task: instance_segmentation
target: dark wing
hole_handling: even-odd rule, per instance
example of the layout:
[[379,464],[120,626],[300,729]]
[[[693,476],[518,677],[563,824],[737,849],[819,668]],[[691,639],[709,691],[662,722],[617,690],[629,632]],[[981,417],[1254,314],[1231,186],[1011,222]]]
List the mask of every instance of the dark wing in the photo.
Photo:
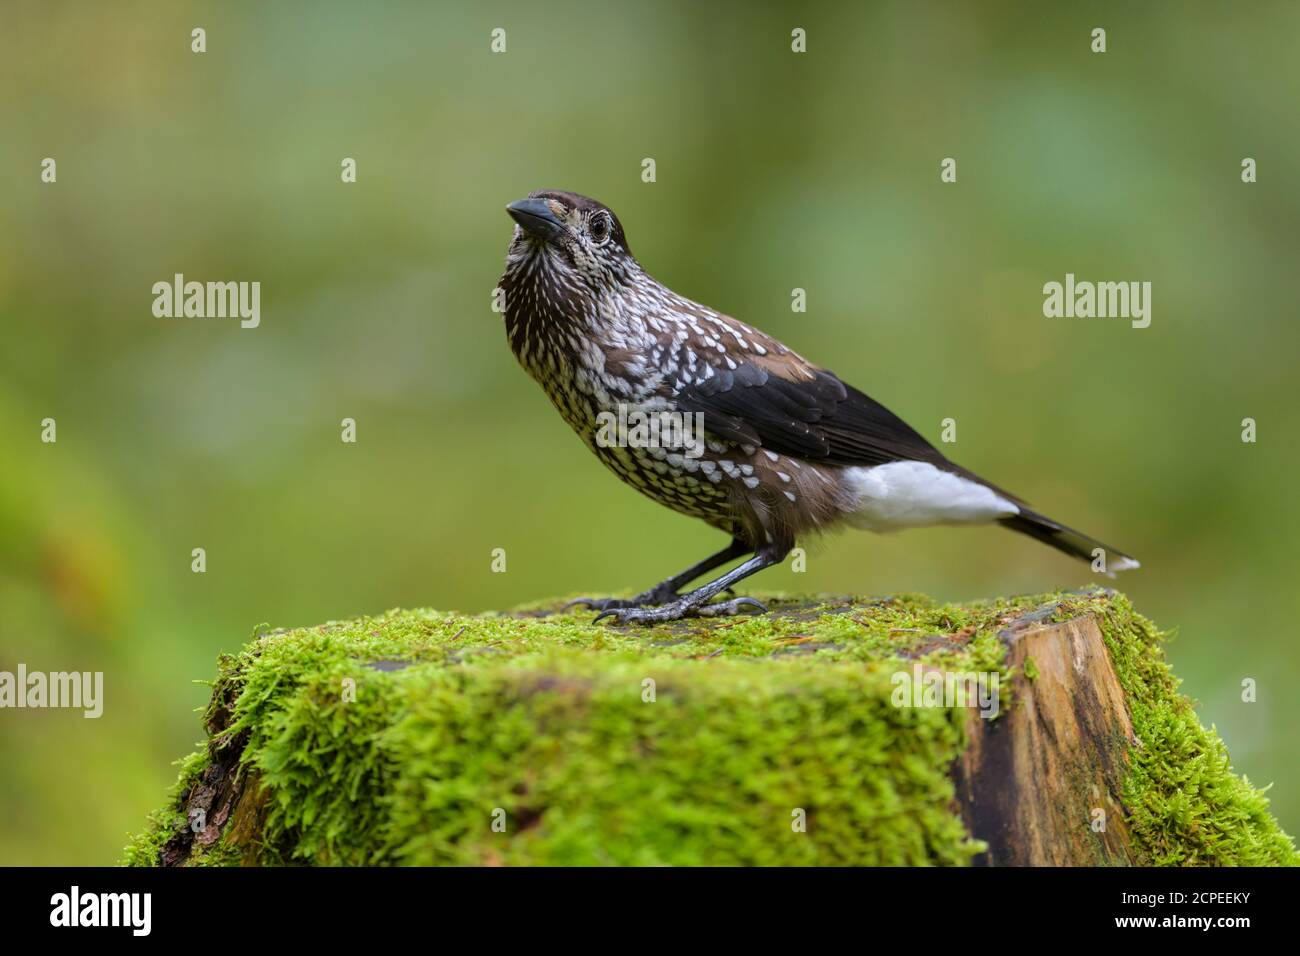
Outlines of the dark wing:
[[899,460],[944,461],[943,456],[918,433],[882,405],[844,383],[829,371],[807,367],[798,370],[808,377],[791,378],[744,361],[733,370],[714,365],[712,376],[689,384],[677,393],[674,400],[683,411],[704,413],[705,428],[723,439],[755,445],[775,452],[838,465],[876,465]]
[[741,357],[732,352],[735,369],[712,365],[712,376],[683,384],[673,397],[680,410],[703,413],[705,429],[725,440],[757,446],[782,454],[843,466],[872,466],[897,461],[922,461],[980,482],[1014,501],[1021,500],[952,463],[897,415],[828,371],[806,363],[794,354],[735,362]]

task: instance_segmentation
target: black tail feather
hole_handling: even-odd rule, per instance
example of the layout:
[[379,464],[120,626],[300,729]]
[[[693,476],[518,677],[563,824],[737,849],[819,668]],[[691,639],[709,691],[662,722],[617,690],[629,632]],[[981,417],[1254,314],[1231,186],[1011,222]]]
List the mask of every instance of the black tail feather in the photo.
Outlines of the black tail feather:
[[1090,562],[1096,559],[1095,551],[1100,548],[1104,555],[1104,566],[1107,573],[1139,567],[1139,562],[1130,555],[1102,543],[1084,534],[1022,507],[1020,513],[1014,516],[1000,519],[999,523],[1015,531],[1027,535],[1068,555]]

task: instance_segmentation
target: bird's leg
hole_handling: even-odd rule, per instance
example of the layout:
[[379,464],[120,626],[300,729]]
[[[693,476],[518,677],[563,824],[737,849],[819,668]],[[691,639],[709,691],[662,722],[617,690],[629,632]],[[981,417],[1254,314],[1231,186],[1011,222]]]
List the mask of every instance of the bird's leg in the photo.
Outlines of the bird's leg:
[[749,560],[714,580],[662,606],[654,607],[606,608],[592,622],[611,616],[619,623],[633,623],[650,624],[675,620],[694,615],[707,616],[734,614],[747,607],[756,608],[760,614],[768,609],[760,602],[747,596],[712,604],[707,603],[711,598],[752,574],[779,563],[784,559],[786,550],[768,548],[759,551]]
[[614,599],[579,598],[566,603],[565,609],[577,605],[582,605],[602,611],[613,609],[663,605],[678,598],[680,588],[704,574],[740,556],[751,553],[753,549],[734,538],[729,546],[681,572],[661,582],[642,594],[630,599]]

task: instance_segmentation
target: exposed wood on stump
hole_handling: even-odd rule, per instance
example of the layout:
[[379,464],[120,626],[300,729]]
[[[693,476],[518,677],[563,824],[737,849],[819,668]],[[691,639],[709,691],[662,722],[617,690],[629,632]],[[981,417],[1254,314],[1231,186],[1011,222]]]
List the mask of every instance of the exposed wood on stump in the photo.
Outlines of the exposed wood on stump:
[[[1008,647],[1007,666],[1016,670],[1011,710],[992,722],[973,716],[968,723],[970,743],[954,768],[960,810],[970,832],[990,847],[977,861],[989,865],[1075,865],[1132,863],[1120,795],[1128,748],[1136,745],[1128,711],[1097,620],[1092,615],[1058,623],[1045,622],[1055,607],[1049,606],[1015,621],[998,635]],[[1024,677],[1027,666],[1034,679]]]
[[239,766],[247,740],[247,733],[231,737],[227,731],[233,719],[233,688],[224,680],[215,687],[205,721],[209,737],[208,749],[211,762],[200,779],[182,798],[183,809],[190,825],[175,835],[162,849],[159,862],[165,867],[186,865],[195,846],[212,846],[224,837],[224,845],[242,850],[247,864],[255,863],[254,849],[266,811],[266,795],[258,785],[255,772]]

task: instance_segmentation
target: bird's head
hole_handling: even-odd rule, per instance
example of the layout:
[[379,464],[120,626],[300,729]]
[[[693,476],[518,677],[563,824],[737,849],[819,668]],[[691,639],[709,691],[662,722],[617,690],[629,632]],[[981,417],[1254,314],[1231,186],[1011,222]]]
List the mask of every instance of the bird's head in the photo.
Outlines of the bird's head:
[[514,264],[533,264],[535,257],[541,257],[544,267],[566,274],[566,278],[585,281],[595,286],[614,284],[625,277],[635,262],[631,254],[620,222],[611,210],[600,202],[574,193],[552,190],[537,190],[524,199],[510,203],[505,210],[517,223],[509,252],[509,263]]

